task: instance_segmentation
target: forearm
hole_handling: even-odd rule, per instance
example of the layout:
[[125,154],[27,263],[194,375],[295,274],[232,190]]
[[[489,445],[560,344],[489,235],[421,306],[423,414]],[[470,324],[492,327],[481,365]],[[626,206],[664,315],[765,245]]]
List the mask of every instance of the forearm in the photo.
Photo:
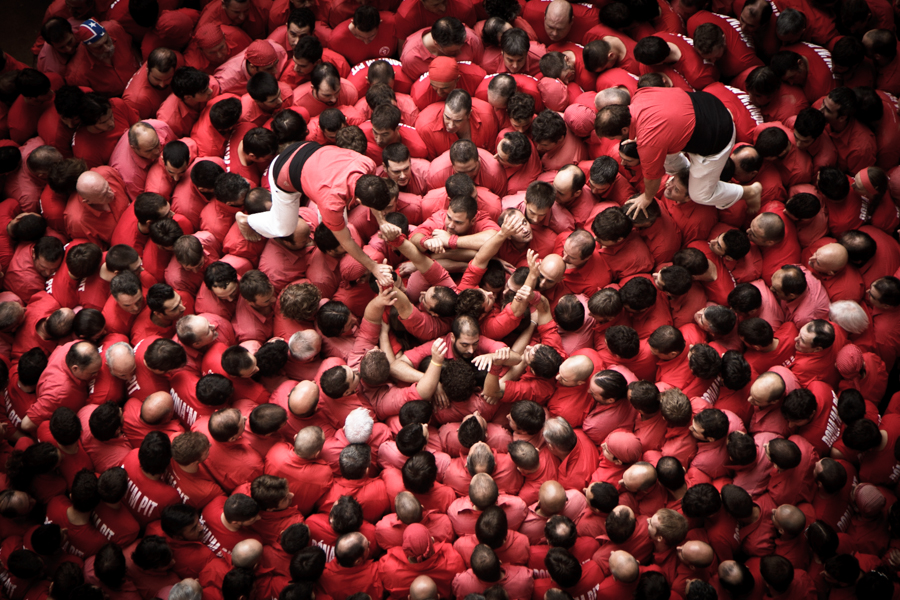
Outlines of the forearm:
[[429,270],[434,262],[432,258],[422,253],[414,243],[406,239],[399,247],[398,249],[405,257],[409,259],[419,272],[423,274]]
[[496,255],[500,248],[507,238],[498,231],[495,235],[478,249],[472,262],[473,266],[482,269],[486,268],[489,261]]
[[448,273],[452,273],[465,271],[468,265],[467,259],[462,258],[458,259],[446,257],[447,253],[442,253],[436,260]]
[[408,383],[417,383],[423,378],[424,374],[416,369],[408,362],[403,358],[396,360],[391,364],[391,376],[398,381]]
[[437,363],[433,358],[424,375],[416,385],[417,391],[423,400],[430,400],[433,396],[439,382],[442,367],[442,363]]
[[349,255],[360,263],[364,267],[371,272],[375,270],[377,265],[362,249],[353,239],[348,228],[346,227],[338,231],[332,232],[339,242],[341,246]]
[[456,243],[456,247],[460,249],[478,250],[485,244],[496,234],[496,230],[487,230],[473,234],[458,237]]
[[649,199],[653,199],[659,190],[661,182],[661,178],[656,178],[654,179],[644,179],[644,190],[645,196]]

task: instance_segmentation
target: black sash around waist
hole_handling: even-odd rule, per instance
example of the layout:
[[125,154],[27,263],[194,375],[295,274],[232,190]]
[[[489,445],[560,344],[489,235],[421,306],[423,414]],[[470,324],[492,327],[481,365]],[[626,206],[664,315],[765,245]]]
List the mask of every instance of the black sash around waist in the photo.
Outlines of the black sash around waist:
[[720,100],[713,95],[705,92],[688,92],[695,112],[695,127],[690,139],[682,151],[703,156],[711,156],[719,153],[730,143],[734,132],[734,123],[731,114]]
[[306,142],[299,142],[287,147],[275,160],[272,166],[274,180],[277,186],[284,179],[280,179],[281,171],[285,164],[289,162],[287,177],[290,182],[297,192],[303,193],[301,182],[301,176],[303,167],[305,163],[316,151],[322,147],[319,143],[312,141]]

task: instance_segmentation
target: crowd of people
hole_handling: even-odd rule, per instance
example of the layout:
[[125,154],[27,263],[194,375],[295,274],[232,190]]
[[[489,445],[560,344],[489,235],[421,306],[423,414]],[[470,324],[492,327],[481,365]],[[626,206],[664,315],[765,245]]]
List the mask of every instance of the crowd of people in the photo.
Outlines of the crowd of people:
[[900,598],[900,396],[890,382],[900,346],[900,63],[896,25],[900,4],[886,0],[525,0],[53,0],[34,45],[33,69],[0,51],[0,483],[0,586],[8,600],[569,600],[832,600]]

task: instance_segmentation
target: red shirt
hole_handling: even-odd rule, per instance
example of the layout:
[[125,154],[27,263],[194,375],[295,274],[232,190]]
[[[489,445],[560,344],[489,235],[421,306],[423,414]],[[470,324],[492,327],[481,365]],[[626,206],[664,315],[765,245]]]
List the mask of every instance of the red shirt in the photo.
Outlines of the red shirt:
[[208,547],[201,542],[176,539],[169,536],[164,532],[160,522],[154,522],[147,526],[146,535],[154,535],[164,537],[174,556],[175,562],[172,567],[179,577],[187,577],[196,576],[212,561],[217,557]]
[[108,204],[95,206],[83,203],[81,196],[76,192],[70,196],[65,211],[66,232],[70,238],[83,238],[98,245],[102,248],[108,248],[118,221],[128,207],[129,201],[123,180],[116,169],[105,165],[93,168],[92,171],[102,176],[108,183],[116,198]]
[[242,528],[235,532],[228,529],[222,522],[224,507],[227,497],[221,496],[208,503],[202,510],[201,522],[209,533],[209,538],[203,541],[211,548],[216,548],[229,555],[236,544],[246,539],[255,539],[261,542],[260,537],[248,528]]
[[700,24],[711,23],[717,25],[723,32],[725,36],[725,54],[715,61],[715,65],[723,78],[729,79],[748,69],[764,65],[756,54],[752,43],[744,35],[740,23],[737,19],[721,14],[717,14],[704,10],[700,10],[688,19],[686,27],[688,36],[693,37],[696,29]]
[[[592,26],[597,24],[599,20],[597,7],[585,4],[572,4],[574,18],[572,28],[565,40],[579,44],[586,44],[585,35]],[[554,43],[549,37],[544,26],[544,16],[550,0],[532,0],[525,3],[521,16],[530,25],[542,44],[549,45]],[[564,40],[559,40],[555,43],[560,43]]]
[[[117,21],[100,21],[102,25],[114,43],[116,50],[112,57],[112,64],[108,65],[95,59],[88,51],[86,47],[80,44],[75,55],[69,63],[66,75],[66,82],[70,85],[81,85],[88,86],[96,92],[109,97],[119,96],[124,92],[129,81],[139,66],[131,47],[132,39]],[[132,121],[125,126],[131,125]]]
[[874,133],[866,126],[857,120],[852,118],[842,132],[834,132],[829,125],[826,129],[837,152],[838,157],[836,166],[847,173],[856,173],[863,169],[876,163],[877,151],[877,144]]
[[15,362],[26,352],[35,347],[40,348],[48,356],[57,346],[59,342],[53,339],[45,340],[37,334],[36,327],[60,307],[59,303],[51,296],[45,292],[41,291],[34,294],[29,304],[25,308],[25,318],[18,330],[13,344],[11,357]]
[[215,481],[203,463],[199,464],[198,472],[192,473],[185,472],[173,459],[166,474],[166,480],[176,491],[184,503],[197,509],[201,510],[214,499],[225,494],[224,490]]
[[[692,41],[682,35],[676,33],[658,32],[654,35],[667,43],[677,46],[681,53],[681,57],[675,63],[664,63],[663,69],[670,68],[682,76],[690,86],[699,91],[716,81],[715,70],[705,63],[699,53],[694,49]],[[662,70],[657,66],[650,66],[641,64],[640,69],[641,74]],[[639,153],[643,158],[643,154],[639,149]]]
[[[429,152],[428,158],[432,159],[449,150],[452,144],[460,137],[456,134],[450,134],[445,130],[442,116],[444,108],[444,103],[435,103],[422,110],[416,122],[416,129]],[[476,98],[472,98],[472,108],[469,118],[469,124],[471,140],[479,147],[491,152],[495,151],[498,128],[493,110],[489,104]]]
[[266,456],[265,467],[265,474],[288,478],[291,491],[294,495],[293,505],[297,507],[303,515],[307,516],[311,514],[327,492],[331,489],[333,477],[330,466],[320,459],[308,460],[302,459],[294,453],[292,444],[278,444],[272,448]]
[[90,430],[89,422],[90,416],[98,406],[91,404],[85,406],[77,413],[82,425],[81,445],[91,458],[97,472],[101,473],[112,467],[120,466],[133,447],[128,439],[121,435],[104,442],[95,438]]
[[404,600],[408,595],[410,585],[414,579],[420,575],[427,574],[436,584],[441,597],[450,597],[452,593],[451,588],[451,583],[455,575],[465,569],[465,565],[462,559],[455,549],[448,543],[436,542],[434,546],[435,551],[433,555],[419,563],[411,563],[400,547],[391,548],[379,561],[379,577],[389,598],[393,600]]
[[338,597],[348,589],[358,590],[367,594],[372,598],[381,598],[385,592],[379,576],[378,563],[368,559],[361,564],[351,567],[343,567],[335,560],[326,564],[325,570],[319,580],[318,584],[326,593],[333,597]]
[[394,55],[397,48],[398,39],[394,27],[395,15],[389,12],[380,12],[381,21],[377,28],[376,37],[370,42],[364,43],[353,35],[349,28],[352,20],[348,20],[341,23],[334,28],[329,44],[330,48],[339,48],[349,64],[354,65],[361,63],[368,59],[378,59]]
[[77,412],[87,400],[88,383],[75,378],[65,363],[65,356],[69,349],[75,342],[70,342],[59,347],[49,356],[48,365],[39,378],[37,386],[37,401],[27,411],[27,416],[37,425],[50,418],[55,410],[61,406],[65,406]]
[[108,163],[115,147],[121,137],[128,129],[130,125],[138,121],[136,112],[118,98],[110,98],[114,121],[114,127],[108,131],[91,133],[84,127],[79,127],[72,137],[72,152],[75,157],[84,159],[91,169]]
[[486,582],[477,578],[471,568],[455,576],[452,585],[454,593],[457,598],[463,598],[470,594],[480,594],[490,587],[495,585],[500,586],[505,590],[511,600],[527,600],[531,598],[534,585],[534,581],[531,570],[525,567],[508,564],[504,563],[502,567],[502,577],[494,582]]
[[396,33],[398,38],[407,38],[414,32],[432,25],[441,17],[455,17],[470,27],[474,27],[477,16],[472,0],[466,0],[458,2],[447,3],[445,12],[439,13],[425,9],[421,2],[417,0],[404,0],[397,10],[397,29]]
[[[600,585],[604,578],[604,575],[597,564],[591,561],[582,564],[582,577],[578,584],[569,588],[561,588],[571,595],[574,600],[590,600],[597,597]],[[542,598],[546,591],[559,586],[555,581],[549,578],[541,578],[534,581],[534,593],[535,597]]]
[[654,260],[646,244],[637,232],[633,231],[621,243],[615,246],[600,247],[597,251],[605,260],[610,268],[610,274],[613,280],[618,280],[641,273],[649,273],[653,270]]
[[166,484],[164,479],[160,480],[152,479],[145,475],[140,466],[138,458],[139,449],[134,449],[125,458],[123,465],[129,477],[127,494],[124,501],[137,521],[143,526],[160,518],[162,510],[169,505],[181,503],[181,499],[175,489]]
[[384,483],[381,479],[376,479],[367,477],[360,480],[350,480],[336,477],[330,491],[323,496],[319,510],[323,513],[328,513],[333,505],[341,496],[348,495],[355,497],[362,507],[364,519],[373,524],[389,511],[391,506]]
[[80,558],[88,557],[97,553],[107,542],[107,538],[96,529],[92,524],[76,525],[71,523],[67,515],[67,510],[72,507],[71,501],[64,496],[56,496],[50,500],[47,506],[47,512],[45,523],[54,523],[69,531],[72,536],[65,539],[64,549],[71,554]]
[[127,546],[136,540],[140,532],[140,525],[125,506],[120,504],[117,508],[102,501],[94,510],[92,516],[92,522],[96,529],[110,541],[115,543],[122,547]]
[[582,489],[590,481],[590,477],[599,461],[599,454],[595,445],[582,431],[576,429],[575,434],[578,439],[574,448],[561,462],[558,469],[559,476],[557,481],[567,489]]
[[171,439],[184,431],[178,421],[174,419],[155,425],[150,425],[143,421],[141,414],[142,401],[132,397],[127,400],[123,408],[123,433],[125,437],[134,446],[140,446],[143,439],[150,431],[159,431],[165,434]]

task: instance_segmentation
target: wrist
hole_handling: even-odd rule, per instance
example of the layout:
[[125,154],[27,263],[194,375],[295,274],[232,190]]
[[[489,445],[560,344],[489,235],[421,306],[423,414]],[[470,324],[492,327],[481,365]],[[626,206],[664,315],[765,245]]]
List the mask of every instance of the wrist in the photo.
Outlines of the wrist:
[[502,365],[493,364],[489,370],[489,374],[497,376],[499,376],[502,370]]
[[458,236],[456,235],[450,235],[447,245],[448,249],[456,249],[458,246]]
[[400,234],[398,237],[393,240],[387,242],[390,248],[396,249],[400,247],[407,239],[404,234]]

